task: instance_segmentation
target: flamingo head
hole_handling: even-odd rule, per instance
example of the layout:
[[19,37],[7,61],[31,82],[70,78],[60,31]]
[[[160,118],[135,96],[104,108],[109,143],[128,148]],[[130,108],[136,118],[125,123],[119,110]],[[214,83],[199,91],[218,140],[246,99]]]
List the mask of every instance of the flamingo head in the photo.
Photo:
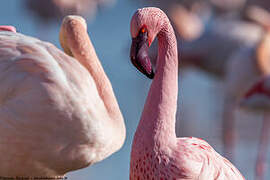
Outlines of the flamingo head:
[[[73,57],[74,57],[74,55],[71,50],[70,48],[71,44],[70,42],[73,41],[70,39],[75,38],[80,39],[79,34],[82,31],[87,31],[87,25],[85,20],[83,17],[74,15],[68,15],[63,19],[60,30],[59,37],[60,43],[65,53]],[[81,30],[80,32],[74,32],[74,30],[75,28]],[[73,37],[72,34],[77,34],[77,37]],[[83,40],[85,39],[81,39],[81,41]]]
[[258,111],[262,111],[269,110],[270,108],[270,77],[266,78],[264,78],[259,81],[252,86],[245,94],[243,98],[240,103],[240,106],[246,109]]
[[0,26],[0,31],[8,31],[16,33],[16,28],[13,26]]
[[137,69],[148,77],[148,78],[152,79],[154,78],[154,74],[152,66],[151,61],[148,55],[148,50],[151,44],[159,32],[162,27],[162,25],[163,21],[160,20],[160,16],[162,16],[166,17],[166,16],[160,9],[156,8],[150,8],[152,7],[148,8],[145,8],[137,10],[134,14],[132,18],[130,26],[130,30],[132,38],[132,43],[130,51],[130,58],[132,63]]

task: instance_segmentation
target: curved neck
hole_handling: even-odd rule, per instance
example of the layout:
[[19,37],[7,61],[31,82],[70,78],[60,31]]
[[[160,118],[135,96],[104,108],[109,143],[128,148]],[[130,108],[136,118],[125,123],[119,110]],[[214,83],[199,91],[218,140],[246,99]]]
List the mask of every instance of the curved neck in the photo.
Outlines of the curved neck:
[[73,23],[66,27],[66,33],[69,35],[66,37],[68,45],[72,55],[87,69],[94,80],[98,91],[99,95],[103,101],[108,113],[112,119],[119,119],[123,121],[122,115],[117,102],[110,82],[106,75],[100,62],[86,30],[84,26],[81,24],[73,22]]
[[168,21],[158,34],[158,54],[156,74],[150,88],[139,125],[138,129],[142,129],[140,133],[147,135],[149,140],[149,135],[153,138],[154,142],[164,138],[168,141],[168,138],[174,139],[176,138],[175,131],[175,118],[177,106],[178,82],[178,64],[177,45],[175,35],[172,27]]
[[269,75],[270,73],[270,64],[269,60],[270,56],[269,49],[270,51],[270,33],[268,32],[267,32],[262,39],[258,46],[256,50],[256,60],[258,69],[260,74],[263,75]]

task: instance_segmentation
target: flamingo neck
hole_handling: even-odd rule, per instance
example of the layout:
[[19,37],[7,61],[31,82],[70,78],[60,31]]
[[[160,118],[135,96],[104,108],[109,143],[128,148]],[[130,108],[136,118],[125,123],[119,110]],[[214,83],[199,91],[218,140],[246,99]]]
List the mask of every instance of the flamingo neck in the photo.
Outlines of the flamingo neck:
[[88,71],[94,80],[98,91],[99,95],[104,103],[110,117],[115,120],[119,120],[119,124],[123,124],[123,119],[117,102],[110,82],[104,71],[90,39],[87,32],[84,27],[80,24],[74,24],[76,23],[70,25],[72,26],[67,28],[67,32],[69,35],[68,42],[71,53]]
[[116,99],[110,81],[106,75],[101,64],[86,30],[81,23],[77,25],[75,21],[73,25],[67,26],[66,30],[68,49],[75,58],[88,70],[89,74],[93,79],[95,83],[96,88],[100,98],[104,104],[105,109],[106,107],[107,114],[102,114],[101,117],[103,116],[102,120],[106,121],[106,125],[111,128],[111,132],[105,132],[108,133],[112,133],[111,142],[115,142],[110,146],[112,151],[113,148],[120,148],[124,142],[126,131],[123,117]]
[[270,55],[269,51],[270,47],[270,33],[268,32],[267,32],[262,39],[258,46],[256,50],[256,57],[257,67],[258,69],[260,74],[266,76],[270,74],[270,66],[269,59]]
[[175,128],[175,118],[177,106],[178,82],[178,64],[177,45],[175,35],[172,27],[168,21],[161,30],[158,34],[158,53],[156,74],[150,88],[139,125],[137,134],[141,134],[138,136],[148,136],[144,139],[151,139],[153,143],[162,141],[163,139],[164,143],[176,139]]

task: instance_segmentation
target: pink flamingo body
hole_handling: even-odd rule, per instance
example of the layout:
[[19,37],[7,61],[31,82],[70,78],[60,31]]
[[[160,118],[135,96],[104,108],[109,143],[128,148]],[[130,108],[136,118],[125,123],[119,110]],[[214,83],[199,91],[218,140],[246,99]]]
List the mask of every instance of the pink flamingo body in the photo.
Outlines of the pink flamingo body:
[[0,162],[0,176],[11,177],[19,176],[24,177],[51,177],[62,176],[70,171],[86,167],[107,157],[119,149],[123,144],[125,137],[125,128],[123,118],[116,100],[109,80],[104,72],[86,31],[86,23],[83,18],[75,16],[69,16],[64,19],[61,29],[60,41],[66,53],[69,53],[72,57],[64,53],[51,44],[34,38],[17,33],[4,31],[0,31],[0,101]]
[[175,132],[175,117],[177,105],[178,83],[178,65],[177,44],[173,29],[166,15],[159,8],[144,8],[138,10],[133,16],[131,23],[131,34],[133,41],[131,51],[131,58],[132,62],[138,69],[149,77],[153,79],[153,73],[149,64],[150,60],[144,53],[145,46],[141,44],[143,43],[146,36],[150,45],[156,36],[158,37],[158,53],[156,74],[151,85],[141,118],[140,122],[137,128],[133,141],[130,166],[130,180],[145,179],[163,180],[174,179],[200,179],[204,180],[215,179],[232,179],[239,180],[244,178],[238,170],[227,160],[221,156],[205,141],[197,138],[177,138]]

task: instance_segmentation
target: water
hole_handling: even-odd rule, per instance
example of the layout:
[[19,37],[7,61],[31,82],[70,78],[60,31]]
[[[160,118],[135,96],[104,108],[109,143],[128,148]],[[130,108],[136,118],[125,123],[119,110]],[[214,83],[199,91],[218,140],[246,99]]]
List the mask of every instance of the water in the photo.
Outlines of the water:
[[[67,174],[69,179],[83,180],[87,179],[110,180],[128,180],[130,154],[132,139],[140,117],[143,106],[151,81],[142,76],[131,64],[128,57],[130,44],[129,25],[130,20],[133,13],[139,6],[135,4],[135,1],[119,0],[113,8],[102,10],[92,22],[88,21],[88,31],[104,68],[112,84],[122,112],[124,116],[127,129],[127,138],[124,146],[122,149],[105,160],[90,167]],[[221,152],[221,131],[222,91],[222,84],[210,78],[201,72],[193,71],[188,71],[183,75],[179,81],[180,87],[178,120],[177,125],[177,133],[183,136],[190,136],[201,137],[208,141],[217,151]],[[27,34],[51,42],[59,47],[58,36],[61,21],[48,25],[40,25],[30,12],[25,11],[22,5],[24,1],[9,0],[1,2],[0,11],[2,16],[0,19],[0,24],[10,24],[16,26],[21,33]],[[237,112],[237,127],[239,134],[237,148],[237,158],[235,164],[247,179],[253,179],[254,165],[256,156],[257,142],[261,123],[261,119],[256,115]]]

